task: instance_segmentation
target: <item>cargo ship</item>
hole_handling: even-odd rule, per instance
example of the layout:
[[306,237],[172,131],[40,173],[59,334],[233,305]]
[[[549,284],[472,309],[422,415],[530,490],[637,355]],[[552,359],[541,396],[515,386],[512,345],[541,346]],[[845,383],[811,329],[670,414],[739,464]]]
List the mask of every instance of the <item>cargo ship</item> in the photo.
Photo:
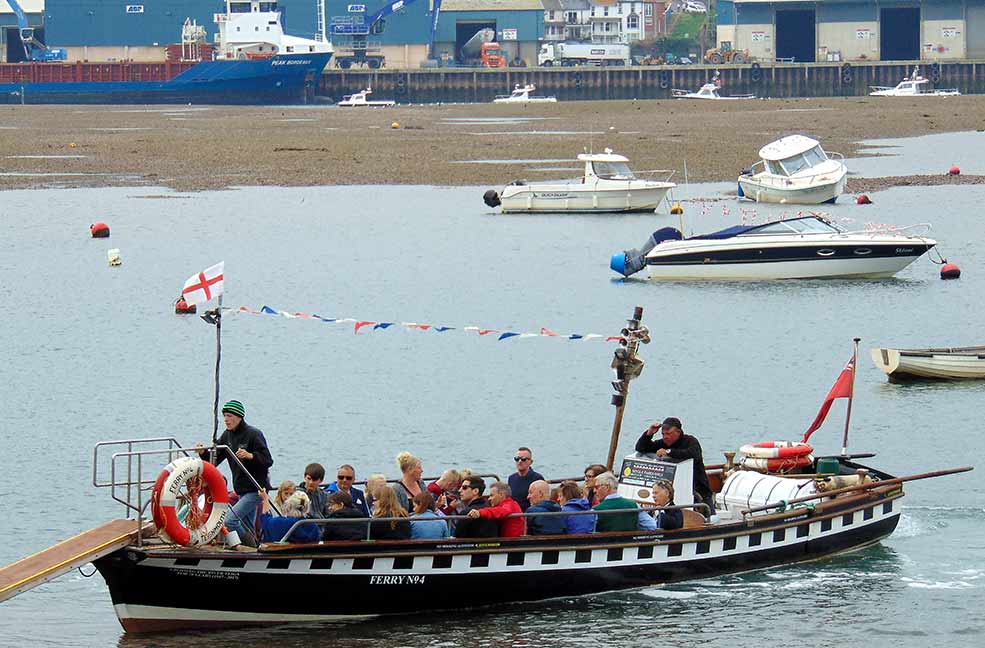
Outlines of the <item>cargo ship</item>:
[[285,34],[276,2],[271,0],[226,0],[226,12],[213,15],[219,31],[216,48],[206,43],[204,28],[186,19],[182,32],[182,44],[168,47],[169,60],[159,63],[34,61],[25,63],[0,65],[0,103],[15,104],[295,104],[312,102],[320,75],[332,57],[333,49],[322,28],[313,40]]

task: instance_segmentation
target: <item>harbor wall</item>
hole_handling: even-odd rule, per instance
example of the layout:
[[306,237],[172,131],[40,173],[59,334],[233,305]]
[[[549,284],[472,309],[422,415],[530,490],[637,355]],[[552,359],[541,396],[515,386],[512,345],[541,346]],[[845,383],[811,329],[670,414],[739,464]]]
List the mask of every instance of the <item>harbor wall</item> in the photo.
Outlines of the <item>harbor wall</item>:
[[[371,86],[377,99],[394,99],[400,103],[486,103],[500,95],[508,94],[515,84],[535,83],[538,95],[554,95],[560,100],[619,100],[671,98],[673,88],[695,91],[703,84],[711,81],[716,70],[721,73],[723,96],[746,94],[772,98],[858,96],[868,94],[870,85],[894,86],[913,70],[913,61],[879,62],[741,65],[706,66],[702,65],[617,68],[580,67],[559,69],[541,68],[509,68],[502,70],[443,68],[428,70],[327,70],[320,79],[318,95],[334,99]],[[921,66],[921,73],[941,88],[957,88],[964,94],[985,94],[985,60]]]

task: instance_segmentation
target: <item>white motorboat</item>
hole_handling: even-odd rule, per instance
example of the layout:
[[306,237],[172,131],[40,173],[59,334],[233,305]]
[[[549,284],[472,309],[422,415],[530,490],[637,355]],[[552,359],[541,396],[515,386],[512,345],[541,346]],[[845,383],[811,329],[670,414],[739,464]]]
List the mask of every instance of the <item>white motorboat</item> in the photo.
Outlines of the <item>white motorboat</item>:
[[909,230],[923,225],[888,231],[844,231],[819,215],[809,215],[757,225],[739,225],[709,234],[684,239],[679,230],[669,227],[654,232],[641,249],[629,250],[613,255],[610,262],[611,269],[627,277],[647,267],[650,279],[755,280],[824,278],[887,278],[900,271],[937,244],[927,237],[908,234]]
[[901,82],[894,87],[882,86],[870,86],[870,96],[918,97],[936,97],[957,96],[961,94],[956,88],[946,89],[933,89],[929,80],[919,74],[919,67],[914,67],[912,75],[904,78]]
[[494,103],[554,103],[558,101],[555,96],[531,96],[531,94],[537,90],[535,84],[527,84],[523,86],[516,84],[513,91],[510,95],[499,95],[494,98]]
[[371,88],[367,88],[351,95],[345,95],[336,105],[340,107],[393,107],[396,102],[392,100],[371,100],[367,98],[372,92]]
[[871,350],[871,356],[875,366],[887,374],[890,382],[901,382],[917,379],[959,380],[964,379],[985,379],[985,346],[969,347],[913,349],[876,348]]
[[738,195],[757,202],[789,204],[811,204],[834,203],[844,189],[847,173],[847,169],[840,153],[826,153],[817,140],[801,135],[790,135],[766,145],[759,152],[761,160],[742,173],[738,179]]
[[724,100],[749,99],[757,98],[753,94],[745,95],[723,96],[720,95],[721,83],[719,74],[716,70],[712,81],[703,85],[697,92],[691,92],[681,89],[672,89],[672,97],[680,99]]
[[498,192],[492,189],[488,190],[482,198],[489,207],[502,206],[502,213],[519,212],[653,212],[676,183],[639,178],[628,166],[628,159],[606,148],[604,153],[586,153],[578,155],[578,160],[584,163],[584,176],[569,180],[537,182],[515,181]]

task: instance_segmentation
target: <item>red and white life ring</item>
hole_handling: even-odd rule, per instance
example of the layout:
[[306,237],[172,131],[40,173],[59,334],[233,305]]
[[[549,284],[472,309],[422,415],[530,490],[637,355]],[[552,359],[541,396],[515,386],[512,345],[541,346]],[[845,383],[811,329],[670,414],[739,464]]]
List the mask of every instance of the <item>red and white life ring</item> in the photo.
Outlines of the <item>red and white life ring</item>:
[[741,465],[747,468],[759,471],[774,472],[785,472],[797,468],[812,466],[814,460],[812,455],[797,456],[784,458],[763,458],[746,456],[740,461]]
[[[213,541],[221,529],[229,507],[229,499],[224,478],[215,466],[197,457],[182,457],[167,465],[156,480],[151,499],[152,517],[164,541],[184,546],[202,546]],[[192,479],[202,479],[201,491],[205,498],[200,517],[208,517],[205,521],[194,528],[185,525],[178,518],[176,507],[178,494]]]
[[740,452],[747,457],[766,459],[773,459],[778,458],[783,459],[801,457],[805,457],[813,452],[813,448],[809,444],[801,442],[779,441],[772,441],[745,445],[740,448]]

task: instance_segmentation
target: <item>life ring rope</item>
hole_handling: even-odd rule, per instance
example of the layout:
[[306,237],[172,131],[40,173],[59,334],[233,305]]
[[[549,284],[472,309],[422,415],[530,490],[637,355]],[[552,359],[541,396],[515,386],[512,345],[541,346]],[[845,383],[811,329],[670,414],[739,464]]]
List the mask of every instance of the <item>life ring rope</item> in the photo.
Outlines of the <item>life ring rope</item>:
[[771,441],[744,445],[740,449],[740,453],[747,457],[767,459],[803,457],[809,455],[813,452],[813,447],[806,443],[801,442],[779,441]]
[[[182,457],[167,465],[158,476],[153,490],[151,502],[152,516],[161,536],[165,541],[184,546],[201,546],[212,542],[220,532],[229,507],[229,501],[224,478],[215,466],[197,457]],[[182,504],[188,504],[188,512],[183,523],[178,510]],[[204,494],[204,506],[198,508],[198,498]]]

